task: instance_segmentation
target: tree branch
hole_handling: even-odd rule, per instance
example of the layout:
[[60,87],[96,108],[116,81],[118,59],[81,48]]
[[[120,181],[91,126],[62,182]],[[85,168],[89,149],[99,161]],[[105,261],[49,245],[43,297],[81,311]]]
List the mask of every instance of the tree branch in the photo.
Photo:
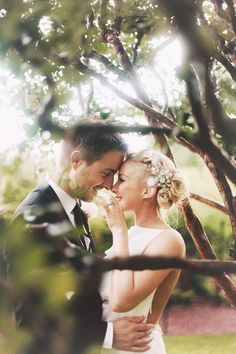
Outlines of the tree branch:
[[157,126],[136,125],[130,126],[132,125],[117,125],[119,124],[114,125],[95,123],[90,123],[92,124],[87,123],[83,123],[69,128],[65,128],[64,130],[65,134],[67,131],[69,135],[74,133],[76,136],[77,132],[85,131],[93,131],[98,133],[100,132],[104,133],[111,134],[115,132],[124,133],[139,133],[143,135],[151,133],[160,134],[164,132],[166,135],[171,134],[171,129],[165,128],[155,127]]
[[151,270],[160,269],[167,269],[171,268],[184,270],[204,275],[213,276],[218,276],[226,272],[229,273],[236,273],[236,262],[234,261],[205,260],[195,260],[164,257],[133,256],[127,258],[120,258],[116,257],[112,259],[102,259],[99,265],[104,273],[111,270],[116,269],[122,270],[127,269],[138,271],[149,269]]
[[201,99],[197,80],[190,66],[191,65],[185,64],[184,69],[184,73],[183,78],[186,84],[187,90],[188,95],[192,110],[192,112],[197,123],[201,137],[209,142],[210,138],[209,131],[207,123],[207,118],[204,111],[201,103]]
[[[199,136],[194,139],[195,143],[205,155],[209,156],[211,160],[215,163],[218,168],[223,170],[228,177],[232,182],[236,183],[236,166],[232,157],[221,151],[211,140],[207,124],[207,119],[201,103],[200,93],[198,87],[196,79],[189,65],[188,65],[184,73],[183,78],[186,83],[188,94],[189,99],[193,113],[198,125],[200,132]],[[206,88],[207,94],[207,101],[210,110],[211,108],[217,117],[213,118],[218,120],[222,119],[220,112],[218,112],[213,104],[212,100],[214,99],[215,106],[218,102],[211,90]],[[231,125],[231,129],[233,130],[235,121]],[[219,103],[217,107],[219,110]]]
[[178,131],[182,129],[174,122],[159,112],[156,111],[151,107],[147,105],[128,95],[109,82],[106,77],[105,77],[101,74],[83,64],[78,58],[76,58],[73,63],[76,69],[85,74],[89,76],[91,76],[97,79],[103,84],[110,88],[113,91],[120,97],[125,100],[132,105],[141,110],[148,113],[153,115],[159,122],[163,124],[167,127],[171,129],[174,128]]
[[214,94],[214,88],[209,76],[209,71],[205,67],[205,72],[203,86],[205,89],[205,97],[207,108],[209,112],[211,117],[211,121],[213,122],[216,132],[222,136],[226,142],[231,143],[235,143],[236,131],[236,119],[231,119],[227,117],[226,113],[225,113],[221,104]]
[[106,27],[107,17],[107,6],[109,2],[109,0],[101,0],[100,12],[101,14],[99,21],[99,26],[102,31],[104,31]]
[[145,103],[150,106],[151,106],[150,100],[142,88],[133,65],[130,60],[128,55],[125,50],[119,38],[111,31],[106,31],[103,35],[104,40],[108,43],[112,45],[118,58],[120,63],[124,70],[125,71],[130,75],[130,82],[132,85],[139,98]]
[[[190,203],[186,201],[186,203],[182,205],[182,210],[185,222],[186,225],[200,254],[201,254],[203,258],[216,260],[216,255],[198,218],[194,213]],[[236,287],[227,274],[222,274],[224,275],[218,276],[216,280],[218,284],[224,291],[228,299],[232,304],[236,305]]]
[[214,5],[215,10],[218,15],[221,19],[224,19],[228,24],[229,22],[229,17],[227,13],[222,7],[222,1],[218,0],[211,0],[211,1]]
[[[138,270],[153,269],[163,269],[174,268],[199,273],[203,275],[208,275],[216,277],[217,283],[224,289],[229,300],[232,305],[236,307],[236,287],[225,272],[230,273],[236,273],[236,261],[202,260],[193,260],[174,258],[154,257],[138,256],[134,256],[127,258],[115,258],[107,260],[89,255],[80,260],[76,260],[70,259],[72,265],[77,267],[80,271],[84,271],[89,275],[93,276],[94,274],[98,274],[97,278],[99,278],[99,274],[103,272],[118,269],[122,270],[125,269]],[[90,282],[87,282],[89,286]]]
[[119,77],[119,79],[126,81],[129,79],[129,75],[124,71],[119,68],[119,67],[114,65],[108,58],[95,51],[93,51],[89,54],[89,58],[93,59],[101,63],[109,70],[115,74]]
[[94,27],[94,12],[92,8],[90,11],[90,14],[87,16],[86,21],[86,25],[88,29],[90,29]]
[[234,0],[225,0],[226,4],[227,2],[228,7],[227,11],[231,22],[232,28],[233,31],[236,36],[236,14],[235,5],[233,1]]
[[231,9],[232,12],[232,9],[234,14],[234,6],[230,6],[233,5],[232,2],[233,1],[226,1],[228,6],[232,7],[228,11],[228,12],[223,9],[222,5],[222,1],[216,0],[212,0],[210,1],[214,4],[215,10],[218,16],[222,19],[228,24],[230,24],[235,35],[236,35],[235,29],[234,26],[235,25],[234,20],[232,23],[232,16],[230,12]]
[[191,193],[189,197],[214,208],[226,214],[228,214],[228,212],[227,208],[223,205],[216,202],[210,199],[203,196],[197,195],[199,194]]
[[113,30],[118,34],[120,33],[121,29],[121,25],[123,20],[122,15],[122,9],[123,1],[121,0],[115,0],[115,18],[113,26]]
[[[149,118],[149,124],[152,126],[160,127],[160,122],[164,126],[173,130],[173,134],[177,140],[179,140],[183,145],[187,147],[192,151],[197,151],[198,147],[193,145],[191,141],[181,128],[173,121],[159,112],[158,112],[151,107],[126,94],[120,90],[108,81],[106,77],[83,64],[77,57],[74,61],[75,68],[81,72],[89,76],[93,77],[97,79],[104,85],[110,88],[114,92],[121,98],[125,100],[129,103],[147,114]],[[155,133],[154,134],[155,137]]]
[[217,168],[213,162],[207,157],[205,159],[206,164],[208,167],[214,179],[218,189],[222,197],[224,203],[228,211],[228,214],[231,222],[233,238],[235,243],[236,243],[236,206],[234,202],[234,198],[231,191],[229,184],[224,174],[221,169]]
[[195,144],[199,146],[200,150],[207,156],[211,159],[218,168],[225,173],[228,178],[235,184],[236,184],[236,165],[234,159],[230,156],[228,155],[213,143],[211,140],[207,141],[203,139],[199,136],[196,140],[195,138]]
[[133,59],[132,61],[134,66],[135,66],[137,59],[138,53],[138,49],[141,43],[142,39],[144,35],[144,32],[137,32],[136,41],[135,45],[133,47]]
[[[211,34],[211,38],[215,38],[218,42],[219,49],[215,48],[214,47],[214,51],[212,51],[212,55],[216,60],[220,62],[229,73],[234,81],[236,81],[236,67],[233,65],[231,63],[226,57],[226,56],[229,52],[229,50],[225,44],[225,40],[219,33],[206,19],[202,10],[202,4],[199,4],[198,9],[198,13],[202,23],[201,23],[203,28],[204,25],[206,31]],[[224,53],[225,55],[222,54]]]
[[182,142],[182,140],[185,145],[189,145],[194,148],[196,145],[198,149],[200,148],[204,154],[208,155],[216,164],[219,168],[223,167],[227,176],[235,183],[236,179],[233,161],[223,154],[218,147],[216,147],[210,140],[206,143],[204,139],[197,138],[191,140],[179,126],[174,122],[159,112],[156,111],[151,107],[147,105],[128,95],[110,83],[102,74],[98,73],[92,69],[83,64],[77,57],[73,63],[76,69],[85,74],[92,77],[97,78],[100,82],[108,87],[113,91],[120,97],[128,102],[132,105],[141,110],[147,113],[150,125],[155,125],[159,122],[168,128],[173,129],[173,133],[177,136],[178,140]]
[[[143,103],[150,107],[152,107],[151,101],[143,88],[140,82],[133,65],[120,40],[115,34],[110,31],[106,32],[108,33],[104,33],[104,40],[113,45],[113,47],[121,65],[126,72],[130,75],[130,82],[137,95]],[[173,159],[173,156],[171,152],[167,141],[164,135],[158,137],[158,140],[162,149],[165,148],[167,156]],[[144,111],[145,115],[147,119],[150,124],[154,124],[153,117],[148,111]],[[162,122],[155,119],[155,123],[157,126],[161,126]],[[157,137],[154,135],[155,139]]]
[[230,61],[219,51],[221,50],[216,50],[214,55],[215,59],[219,61],[224,67],[228,72],[233,80],[236,82],[236,67],[230,63]]

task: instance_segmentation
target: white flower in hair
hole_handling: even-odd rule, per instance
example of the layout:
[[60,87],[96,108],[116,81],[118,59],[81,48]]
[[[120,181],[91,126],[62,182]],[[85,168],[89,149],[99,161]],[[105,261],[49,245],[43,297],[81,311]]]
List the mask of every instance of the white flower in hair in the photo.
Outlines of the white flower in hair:
[[160,188],[167,188],[169,189],[171,185],[173,174],[174,174],[173,171],[171,171],[167,169],[161,169],[161,167],[156,167],[152,166],[151,169],[151,173],[154,178],[156,185]]

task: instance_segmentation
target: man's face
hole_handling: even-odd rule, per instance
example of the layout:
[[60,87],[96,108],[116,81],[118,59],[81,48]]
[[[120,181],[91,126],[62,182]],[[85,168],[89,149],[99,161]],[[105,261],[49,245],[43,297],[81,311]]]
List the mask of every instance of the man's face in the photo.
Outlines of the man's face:
[[96,194],[98,189],[104,188],[111,189],[113,184],[114,175],[119,168],[122,162],[124,157],[124,153],[117,150],[106,152],[99,160],[94,161],[93,163],[89,164],[83,159],[72,160],[71,164],[70,179],[70,194],[75,197],[79,198],[85,201],[91,201]]

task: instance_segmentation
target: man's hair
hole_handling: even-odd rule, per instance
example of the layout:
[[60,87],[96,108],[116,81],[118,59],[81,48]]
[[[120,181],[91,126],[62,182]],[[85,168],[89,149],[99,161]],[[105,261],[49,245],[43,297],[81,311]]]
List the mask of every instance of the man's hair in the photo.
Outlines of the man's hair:
[[97,160],[101,159],[104,154],[110,151],[117,150],[126,153],[128,147],[126,143],[120,134],[120,133],[116,132],[110,133],[104,132],[99,128],[97,132],[92,125],[90,131],[85,129],[78,131],[71,136],[69,140],[69,143],[71,147],[71,152],[77,148],[79,149],[81,154],[81,158],[87,161],[88,164],[92,163]]

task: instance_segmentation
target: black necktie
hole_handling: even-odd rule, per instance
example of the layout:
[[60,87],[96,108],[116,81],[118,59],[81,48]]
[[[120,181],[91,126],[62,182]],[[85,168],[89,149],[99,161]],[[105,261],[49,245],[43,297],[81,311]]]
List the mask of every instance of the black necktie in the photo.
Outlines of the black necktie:
[[[91,253],[96,253],[95,247],[92,239],[92,235],[90,230],[89,227],[87,219],[84,213],[81,209],[80,205],[76,202],[76,204],[73,210],[74,217],[76,228],[80,230],[80,236],[79,240],[83,249],[90,252]],[[88,249],[87,248],[85,241],[84,236],[88,237],[90,241]]]

